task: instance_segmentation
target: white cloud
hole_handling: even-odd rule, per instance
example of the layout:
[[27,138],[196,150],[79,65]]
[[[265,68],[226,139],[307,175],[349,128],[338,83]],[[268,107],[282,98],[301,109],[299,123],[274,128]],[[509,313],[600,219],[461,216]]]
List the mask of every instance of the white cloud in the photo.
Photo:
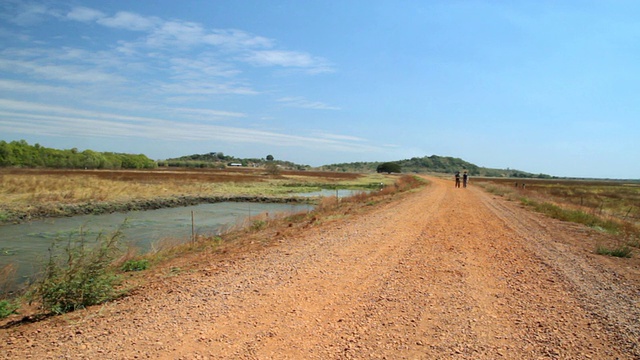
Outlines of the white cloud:
[[194,58],[173,58],[168,61],[171,63],[171,68],[174,74],[173,78],[192,79],[202,79],[203,75],[211,77],[221,77],[230,78],[239,74],[241,71],[229,64],[223,62],[212,56],[205,55]]
[[[198,47],[212,51],[225,51],[225,62],[230,63],[240,60],[251,65],[265,67],[274,66],[288,68],[293,68],[314,74],[318,73],[333,72],[333,67],[324,59],[304,52],[272,49],[276,46],[273,40],[236,29],[207,29],[198,23],[178,20],[167,20],[156,17],[146,16],[124,11],[117,12],[114,16],[108,16],[98,10],[84,7],[76,7],[66,15],[67,19],[85,22],[92,21],[104,26],[142,32],[147,34],[135,41],[119,41],[116,49],[121,55],[130,56],[135,56],[143,53],[150,57],[149,49],[160,51],[171,50],[172,53],[189,50]],[[167,54],[157,54],[162,56]]]
[[67,87],[46,85],[47,84],[38,84],[12,80],[0,79],[0,91],[29,93],[28,94],[38,93],[57,94],[65,93],[70,94],[75,92]]
[[333,70],[326,60],[318,57],[314,57],[304,52],[276,50],[259,50],[257,51],[252,51],[243,58],[243,60],[254,65],[261,66],[274,66],[291,67],[305,69],[312,73],[332,72]]
[[355,145],[328,139],[315,138],[233,127],[202,124],[188,124],[158,119],[149,119],[144,123],[133,123],[110,120],[104,120],[82,117],[59,116],[17,113],[0,111],[0,130],[4,133],[24,133],[54,136],[63,136],[137,138],[178,141],[182,140],[191,141],[223,141],[257,143],[275,146],[298,146],[326,150],[327,148],[346,151],[362,151],[362,145]]
[[133,13],[124,11],[120,11],[112,17],[105,17],[97,19],[98,23],[107,27],[118,28],[136,31],[143,31],[150,30],[162,21],[155,17],[146,17]]
[[25,114],[41,113],[45,116],[52,114],[59,114],[71,116],[77,116],[91,118],[101,118],[119,120],[133,122],[144,122],[149,120],[150,118],[133,116],[113,114],[72,108],[68,107],[31,102],[22,101],[7,99],[0,99],[0,108],[1,108],[7,111],[21,112]]
[[234,48],[269,48],[273,46],[273,41],[267,38],[250,34],[243,31],[233,29],[225,30],[215,29],[203,37],[204,42],[210,45],[216,45]]
[[[257,48],[267,48],[273,46],[273,41],[267,38],[254,35],[237,29],[219,29],[205,30],[201,24],[192,22],[175,20],[164,20],[157,17],[145,16],[130,12],[122,11],[118,12],[113,16],[108,16],[101,11],[85,7],[76,7],[66,15],[67,19],[84,22],[95,21],[99,24],[108,27],[147,32],[148,34],[142,42],[138,42],[137,46],[144,45],[152,48],[173,46],[186,47],[200,45],[207,45],[238,49]],[[133,45],[129,42],[128,46]]]
[[100,19],[106,16],[103,12],[94,9],[83,7],[76,7],[69,12],[66,17],[71,20],[83,22],[88,22]]
[[188,47],[201,44],[203,43],[204,30],[200,24],[189,22],[165,21],[160,24],[160,26],[152,31],[146,40],[146,45],[153,47],[165,47],[169,46]]
[[103,72],[99,70],[89,69],[76,65],[41,64],[36,62],[0,59],[0,69],[15,72],[23,73],[33,78],[56,80],[60,80],[73,83],[108,83],[121,82],[126,79],[118,75]]
[[228,117],[237,118],[241,118],[246,117],[246,114],[237,112],[223,111],[210,109],[190,108],[172,108],[171,111],[177,114],[190,114],[201,115],[208,118],[230,118]]
[[324,132],[317,132],[318,137],[322,137],[322,138],[335,140],[344,141],[350,141],[359,142],[366,141],[365,139],[358,137],[347,135],[332,134]]
[[21,26],[29,26],[40,22],[48,16],[56,16],[57,12],[49,8],[45,4],[27,3],[18,3],[18,5],[16,13],[9,17],[9,21]]
[[292,107],[308,109],[327,110],[339,110],[341,108],[328,105],[324,103],[320,102],[309,101],[302,97],[286,97],[276,100],[279,102],[284,104],[285,106]]
[[[131,116],[83,110],[45,104],[0,99],[0,127],[0,132],[5,133],[23,133],[54,136],[64,136],[138,138],[161,140],[211,141],[257,143],[273,146],[294,146],[319,150],[328,150],[359,152],[375,151],[375,147],[351,142],[359,139],[325,133],[320,137],[299,136],[273,132],[227,126],[179,122],[158,118]],[[190,109],[196,111],[205,109]]]
[[[0,28],[0,39],[5,38],[9,41],[20,41],[24,43],[27,43],[31,38],[29,35],[16,33],[17,32],[6,30],[8,29]],[[0,19],[2,19],[1,16]]]
[[208,81],[189,80],[176,83],[168,83],[160,84],[156,86],[157,91],[166,94],[193,95],[209,95],[224,94],[247,95],[253,95],[258,94],[258,92],[245,85],[230,83],[216,83]]

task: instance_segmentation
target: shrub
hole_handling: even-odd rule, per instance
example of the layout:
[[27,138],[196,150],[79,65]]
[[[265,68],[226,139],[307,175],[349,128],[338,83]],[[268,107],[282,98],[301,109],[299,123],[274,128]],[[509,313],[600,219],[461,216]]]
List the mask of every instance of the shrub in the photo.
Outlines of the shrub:
[[107,236],[100,234],[96,240],[96,244],[88,244],[82,233],[77,240],[69,239],[63,249],[58,248],[60,242],[56,241],[49,250],[49,258],[42,275],[28,295],[31,300],[40,299],[42,308],[46,311],[56,314],[65,313],[113,299],[117,294],[115,289],[118,279],[111,265],[118,251],[117,245],[122,233],[119,230]]
[[280,168],[276,163],[270,162],[265,165],[265,169],[268,175],[279,175],[281,172]]
[[12,314],[16,313],[18,306],[15,302],[13,302],[6,300],[0,300],[0,319],[4,318]]
[[266,227],[267,223],[265,220],[254,220],[252,224],[251,225],[251,229],[255,231],[258,231]]
[[142,271],[148,269],[149,267],[149,261],[146,259],[141,259],[137,260],[130,260],[124,263],[121,267],[121,271],[126,272],[138,271]]

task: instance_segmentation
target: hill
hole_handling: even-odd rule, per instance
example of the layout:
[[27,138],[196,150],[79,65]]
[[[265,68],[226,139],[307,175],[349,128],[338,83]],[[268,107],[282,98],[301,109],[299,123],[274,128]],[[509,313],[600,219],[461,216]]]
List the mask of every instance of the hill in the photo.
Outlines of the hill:
[[[463,160],[459,158],[432,155],[423,157],[416,157],[409,159],[394,161],[392,162],[400,165],[403,173],[454,173],[457,171],[466,171],[473,176],[504,177],[539,178],[551,178],[551,175],[541,174],[534,174],[519,170],[511,169],[498,169],[482,167]],[[376,171],[377,166],[384,162],[354,162],[352,163],[343,163],[327,165],[321,167],[325,170],[334,171],[357,172],[372,172]]]
[[259,167],[266,165],[268,163],[274,163],[286,169],[299,170],[303,170],[310,169],[310,166],[297,164],[289,161],[273,159],[270,154],[265,158],[239,158],[232,156],[226,155],[222,152],[211,152],[204,154],[194,154],[163,160],[158,162],[158,166],[177,167],[221,168],[224,168],[228,166]]

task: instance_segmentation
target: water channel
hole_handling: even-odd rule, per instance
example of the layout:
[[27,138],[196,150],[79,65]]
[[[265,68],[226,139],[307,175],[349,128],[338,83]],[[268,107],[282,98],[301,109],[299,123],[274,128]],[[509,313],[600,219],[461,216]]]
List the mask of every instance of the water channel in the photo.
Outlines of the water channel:
[[[88,215],[32,221],[27,223],[0,226],[0,269],[12,263],[16,268],[16,282],[23,283],[37,272],[46,260],[48,250],[55,241],[64,241],[70,239],[76,239],[82,234],[87,241],[95,241],[101,233],[107,235],[121,229],[124,242],[132,245],[144,252],[151,250],[163,239],[172,239],[172,241],[187,241],[191,239],[194,231],[198,235],[214,235],[250,217],[266,213],[272,215],[284,213],[295,213],[313,210],[313,206],[306,204],[292,204],[237,202],[222,202],[184,207],[95,215]],[[311,196],[334,196],[343,197],[353,195],[356,191],[342,190],[338,193],[334,190],[325,190],[320,192],[296,195]]]

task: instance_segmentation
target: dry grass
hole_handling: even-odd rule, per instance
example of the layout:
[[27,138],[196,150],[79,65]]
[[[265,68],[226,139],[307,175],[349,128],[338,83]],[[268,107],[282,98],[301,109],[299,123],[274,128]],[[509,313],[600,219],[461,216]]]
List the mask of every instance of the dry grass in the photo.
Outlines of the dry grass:
[[6,295],[13,286],[15,282],[16,268],[14,264],[7,264],[0,268],[0,299],[2,299],[5,293]]
[[[526,197],[541,203],[549,203],[568,208],[581,211],[601,217],[640,224],[640,183],[620,181],[582,181],[578,180],[498,179],[485,178],[476,180],[476,182],[482,182],[507,195],[515,198]],[[514,187],[516,183],[520,184],[518,188]],[[525,188],[520,187],[524,182]]]
[[284,196],[294,193],[320,190],[324,186],[345,187],[365,187],[371,183],[382,182],[389,183],[389,179],[377,174],[362,175],[364,174],[302,171],[284,171],[276,176],[267,174],[264,169],[187,169],[131,170],[62,170],[40,169],[0,169],[0,221],[4,212],[29,213],[30,209],[54,209],[61,205],[89,204],[99,202],[122,202],[183,196]]
[[[537,211],[561,220],[580,223],[614,235],[607,243],[598,245],[597,253],[617,256],[617,250],[623,250],[624,256],[630,255],[630,247],[640,248],[640,184],[636,182],[614,181],[545,180],[530,179],[476,179],[475,183],[484,187],[487,191],[510,199],[519,201]],[[523,182],[526,186],[522,187]]]

